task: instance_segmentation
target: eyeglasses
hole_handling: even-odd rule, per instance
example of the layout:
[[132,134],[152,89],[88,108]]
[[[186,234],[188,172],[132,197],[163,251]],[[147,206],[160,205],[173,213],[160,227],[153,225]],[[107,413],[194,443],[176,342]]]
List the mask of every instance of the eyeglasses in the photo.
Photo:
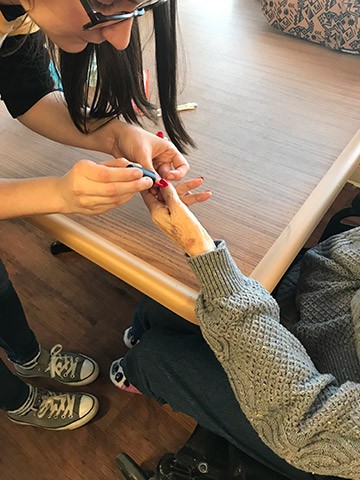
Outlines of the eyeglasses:
[[166,0],[149,0],[141,1],[136,5],[136,9],[130,12],[121,12],[116,14],[110,15],[105,15],[99,12],[94,8],[92,4],[92,0],[80,0],[80,1],[88,16],[90,20],[90,22],[83,25],[83,30],[90,30],[100,25],[101,27],[105,24],[115,24],[134,18],[144,15],[148,11],[153,9],[168,1]]

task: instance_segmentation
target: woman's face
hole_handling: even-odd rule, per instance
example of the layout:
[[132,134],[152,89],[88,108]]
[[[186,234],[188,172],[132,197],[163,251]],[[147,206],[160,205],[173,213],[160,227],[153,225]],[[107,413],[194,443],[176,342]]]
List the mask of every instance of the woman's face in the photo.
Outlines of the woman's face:
[[[129,42],[133,20],[132,19],[113,25],[100,26],[91,31],[83,31],[82,26],[90,21],[79,0],[20,0],[22,5],[33,20],[50,39],[58,46],[65,51],[71,53],[76,53],[81,51],[90,43],[98,44],[107,41],[111,44],[118,50],[122,50],[126,48]],[[97,10],[105,15],[109,15],[122,12],[128,12],[133,11],[137,3],[132,0],[93,0]]]

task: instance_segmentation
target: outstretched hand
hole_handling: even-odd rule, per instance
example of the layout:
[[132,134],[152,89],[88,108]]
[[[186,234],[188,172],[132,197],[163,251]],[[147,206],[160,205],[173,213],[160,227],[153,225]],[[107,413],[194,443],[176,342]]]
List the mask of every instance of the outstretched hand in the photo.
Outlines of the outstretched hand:
[[142,191],[143,199],[149,210],[153,221],[167,236],[177,243],[179,247],[183,250],[190,256],[195,256],[215,249],[215,244],[205,229],[198,220],[193,213],[189,210],[188,206],[198,202],[205,201],[211,196],[211,192],[196,193],[192,193],[191,190],[202,183],[202,178],[187,181],[175,187],[170,184],[166,187],[161,189],[161,198],[157,198],[148,191]]

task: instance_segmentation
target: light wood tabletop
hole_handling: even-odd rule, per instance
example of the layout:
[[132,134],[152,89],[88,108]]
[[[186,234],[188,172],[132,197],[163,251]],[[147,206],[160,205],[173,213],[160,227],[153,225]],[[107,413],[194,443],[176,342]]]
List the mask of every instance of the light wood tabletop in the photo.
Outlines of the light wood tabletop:
[[[205,178],[204,188],[213,191],[212,200],[192,208],[213,238],[225,238],[235,260],[244,273],[254,277],[271,291],[360,161],[360,56],[339,53],[280,33],[268,25],[256,0],[225,0],[221,3],[209,0],[180,0],[180,23],[186,60],[186,79],[180,102],[197,102],[197,110],[182,113],[182,119],[199,147],[187,155],[191,166],[189,178],[201,175]],[[90,217],[53,215],[31,218],[32,222],[59,240],[186,318],[194,322],[194,303],[198,288],[195,278],[185,263],[181,252],[153,225],[139,195],[126,205],[100,217]],[[2,105],[0,113],[0,125],[2,152],[0,167],[2,178],[63,174],[74,162],[82,158],[101,160],[106,156],[56,144],[32,133],[10,118]],[[154,72],[153,62],[149,56],[147,68]],[[150,126],[154,133],[160,126]]]

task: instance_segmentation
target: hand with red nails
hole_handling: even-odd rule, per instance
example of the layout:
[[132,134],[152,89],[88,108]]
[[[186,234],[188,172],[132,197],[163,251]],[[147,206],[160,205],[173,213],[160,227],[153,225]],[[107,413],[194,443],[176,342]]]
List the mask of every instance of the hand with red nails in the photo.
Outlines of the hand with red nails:
[[142,191],[143,199],[149,210],[153,221],[157,227],[161,230],[170,238],[177,243],[179,247],[183,250],[190,256],[196,256],[211,251],[215,249],[215,245],[208,233],[195,216],[189,209],[188,206],[198,202],[206,201],[211,196],[211,192],[193,193],[190,190],[202,184],[203,180],[200,176],[199,178],[187,181],[180,184],[175,187],[171,184],[161,189],[161,199],[154,196],[148,191]]

